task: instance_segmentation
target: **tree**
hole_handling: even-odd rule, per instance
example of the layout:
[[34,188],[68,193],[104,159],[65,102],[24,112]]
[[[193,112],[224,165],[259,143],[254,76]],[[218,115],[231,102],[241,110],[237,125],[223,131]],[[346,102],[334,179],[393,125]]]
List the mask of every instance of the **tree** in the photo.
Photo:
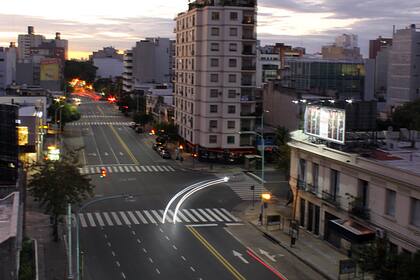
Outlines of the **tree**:
[[96,92],[104,92],[106,96],[112,95],[113,96],[119,96],[122,90],[122,79],[118,78],[115,79],[115,82],[113,79],[107,78],[103,78],[96,80],[93,85],[93,89],[94,88]]
[[354,249],[353,258],[355,259],[362,271],[372,273],[376,279],[387,280],[392,280],[396,279],[401,280],[411,280],[420,279],[420,275],[417,270],[420,266],[420,251],[418,251],[412,256],[403,252],[399,253],[395,250],[391,249],[388,238],[386,236],[382,238],[377,238],[372,243],[360,245]]
[[70,151],[67,155],[63,155],[60,160],[54,161],[48,160],[42,163],[33,165],[32,170],[34,173],[28,185],[31,194],[44,210],[46,214],[50,214],[53,219],[53,232],[54,240],[58,242],[58,224],[60,217],[66,213],[66,208],[68,204],[75,204],[80,203],[84,200],[92,196],[94,187],[91,183],[91,179],[86,175],[81,175],[77,164],[78,160],[75,152]]
[[[71,122],[76,121],[80,119],[81,115],[76,106],[73,105],[68,103],[58,102],[54,102],[48,109],[48,116],[53,119],[54,119],[55,122],[55,115],[57,111],[57,119],[59,119],[60,115],[60,111],[61,109],[61,118],[62,128],[64,128],[65,124]],[[59,109],[60,106],[64,106],[60,109]]]
[[157,131],[157,135],[166,135],[168,136],[170,140],[174,141],[178,140],[178,128],[176,125],[168,123],[157,123],[155,127]]
[[86,82],[91,83],[95,80],[97,67],[94,66],[92,62],[88,61],[68,60],[65,63],[64,72],[64,76],[66,81],[69,81],[75,78],[82,79],[80,80],[85,80]]
[[412,102],[409,102],[401,106],[396,108],[392,115],[392,123],[394,127],[401,128],[406,128],[414,130],[420,130],[420,98]]
[[288,179],[290,170],[290,148],[287,143],[291,140],[290,134],[287,128],[283,127],[278,127],[276,131],[276,137],[275,142],[277,146],[277,148],[275,151],[275,160],[277,164],[277,168],[283,171],[285,175],[286,180]]

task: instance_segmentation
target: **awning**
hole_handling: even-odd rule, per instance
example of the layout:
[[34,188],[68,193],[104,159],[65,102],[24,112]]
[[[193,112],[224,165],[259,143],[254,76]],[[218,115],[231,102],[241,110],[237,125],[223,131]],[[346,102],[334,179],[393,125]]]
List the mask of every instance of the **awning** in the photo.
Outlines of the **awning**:
[[375,236],[375,232],[372,230],[362,225],[355,221],[350,219],[348,220],[337,219],[335,220],[329,220],[331,228],[339,234],[345,239],[351,242],[360,243],[372,240]]

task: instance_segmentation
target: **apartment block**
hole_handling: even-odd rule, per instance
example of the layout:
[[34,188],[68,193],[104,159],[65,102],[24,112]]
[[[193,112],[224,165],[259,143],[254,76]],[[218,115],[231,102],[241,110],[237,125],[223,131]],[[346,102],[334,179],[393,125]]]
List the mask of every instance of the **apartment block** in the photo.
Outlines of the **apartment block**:
[[16,79],[16,67],[17,53],[17,49],[14,44],[15,43],[10,43],[10,45],[8,48],[0,47],[0,95],[4,94],[7,87],[13,83]]
[[206,1],[198,0],[189,4],[189,10],[179,14],[176,18],[176,61],[174,86],[175,106],[175,121],[179,128],[179,135],[184,139],[188,148],[193,149],[203,158],[224,158],[234,156],[253,151],[255,122],[257,117],[261,115],[261,109],[257,109],[256,94],[256,1],[247,0],[237,1]]
[[[408,134],[402,134],[390,131],[378,133],[377,137],[381,140],[378,148],[356,147],[351,148],[347,143],[341,147],[323,144],[300,131],[295,131],[289,144],[291,148],[291,165],[290,182],[294,195],[294,217],[299,223],[302,228],[337,247],[345,251],[349,251],[355,246],[374,239],[376,235],[382,237],[387,236],[392,250],[412,253],[420,249],[420,161],[417,155],[419,151],[420,137],[419,132],[412,132]],[[412,148],[412,142],[417,144]]]

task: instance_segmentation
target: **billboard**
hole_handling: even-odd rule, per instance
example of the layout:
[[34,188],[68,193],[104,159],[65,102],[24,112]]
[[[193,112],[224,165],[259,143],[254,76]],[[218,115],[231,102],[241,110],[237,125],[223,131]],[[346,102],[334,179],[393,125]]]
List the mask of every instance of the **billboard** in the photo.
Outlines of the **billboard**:
[[49,59],[45,59],[41,60],[40,69],[40,80],[43,81],[56,81],[60,80],[60,64],[58,59],[52,58],[47,58]]
[[308,105],[305,110],[304,128],[304,132],[309,135],[322,139],[340,144],[344,144],[345,138],[345,119],[346,115],[345,110],[334,108],[316,106],[312,105]]

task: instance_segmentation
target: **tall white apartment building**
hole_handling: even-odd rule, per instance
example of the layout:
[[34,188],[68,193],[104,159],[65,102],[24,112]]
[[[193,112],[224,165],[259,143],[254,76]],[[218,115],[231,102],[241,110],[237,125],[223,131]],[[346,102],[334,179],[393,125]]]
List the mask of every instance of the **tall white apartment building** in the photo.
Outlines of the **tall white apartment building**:
[[16,78],[16,67],[17,53],[17,49],[14,44],[15,43],[10,43],[10,45],[8,48],[0,47],[0,96],[4,93],[6,88],[14,82]]
[[38,35],[34,33],[34,27],[32,26],[28,26],[28,33],[26,34],[22,34],[18,35],[18,58],[22,60],[32,58],[32,50],[30,49],[38,47],[47,39],[42,35]]
[[255,100],[256,92],[256,0],[209,1],[197,0],[189,4],[189,10],[179,14],[176,18],[176,60],[174,86],[175,106],[175,121],[179,128],[179,134],[185,141],[188,148],[197,152],[202,157],[214,158],[233,157],[253,150],[255,121],[259,115]]
[[390,106],[398,106],[416,99],[420,97],[420,29],[416,28],[416,25],[413,24],[404,29],[397,30],[393,37],[393,43],[389,51],[388,66],[387,104]]

